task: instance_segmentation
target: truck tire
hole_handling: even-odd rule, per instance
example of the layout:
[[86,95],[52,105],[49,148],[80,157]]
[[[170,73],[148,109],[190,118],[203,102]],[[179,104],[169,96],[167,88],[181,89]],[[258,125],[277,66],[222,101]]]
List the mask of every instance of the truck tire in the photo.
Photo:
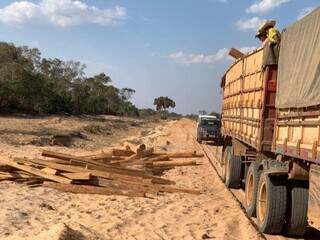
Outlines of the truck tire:
[[298,237],[303,236],[306,230],[307,225],[308,225],[307,221],[308,203],[308,195],[309,191],[308,186],[308,182],[304,181],[292,181],[288,186],[288,205],[286,219],[285,229],[285,233],[289,235]]
[[223,153],[221,165],[221,170],[222,170],[221,174],[221,178],[224,183],[225,183],[226,177],[226,166],[227,158],[232,152],[232,147],[230,146],[226,146],[224,151]]
[[261,171],[259,168],[260,164],[256,162],[252,162],[249,167],[246,178],[245,185],[245,195],[244,206],[249,217],[255,217],[256,215],[256,206],[257,192]]
[[235,189],[240,187],[241,175],[241,156],[234,156],[232,152],[232,147],[228,147],[230,148],[226,148],[226,152],[228,150],[225,160],[225,183],[226,187]]
[[261,232],[269,234],[278,234],[282,231],[285,220],[287,204],[287,197],[286,180],[281,176],[269,176],[266,174],[262,173],[260,177],[258,188],[257,197],[256,209],[257,217],[257,224]]

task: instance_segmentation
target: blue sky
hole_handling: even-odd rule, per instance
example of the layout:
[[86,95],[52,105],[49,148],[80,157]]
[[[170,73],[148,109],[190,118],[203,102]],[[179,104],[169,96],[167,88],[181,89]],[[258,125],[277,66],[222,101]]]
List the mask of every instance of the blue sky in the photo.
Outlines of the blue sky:
[[39,48],[45,57],[79,60],[87,65],[87,75],[104,72],[110,75],[115,85],[119,87],[131,87],[137,91],[133,98],[133,102],[139,107],[152,107],[153,99],[162,95],[172,97],[176,102],[176,112],[183,113],[196,113],[200,110],[215,111],[220,111],[221,93],[219,85],[221,76],[231,62],[226,53],[228,48],[233,47],[240,48],[244,51],[259,46],[259,42],[253,37],[259,23],[264,19],[272,18],[278,21],[277,27],[281,30],[286,26],[296,21],[299,16],[320,5],[320,0],[91,0],[83,1],[61,0],[14,1],[2,0],[0,4],[0,31],[1,41],[13,42],[18,45],[27,45]]

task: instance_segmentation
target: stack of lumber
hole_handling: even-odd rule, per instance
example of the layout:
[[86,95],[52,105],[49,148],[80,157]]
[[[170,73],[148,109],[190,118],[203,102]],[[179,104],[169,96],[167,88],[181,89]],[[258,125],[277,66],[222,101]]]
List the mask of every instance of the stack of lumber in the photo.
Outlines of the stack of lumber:
[[67,192],[78,193],[110,195],[122,195],[136,197],[146,197],[152,195],[156,195],[160,192],[175,192],[197,194],[201,194],[197,190],[178,188],[173,186],[175,182],[158,176],[154,173],[159,173],[177,166],[188,166],[197,165],[196,161],[185,158],[191,158],[202,157],[202,155],[192,152],[177,153],[159,152],[155,152],[153,148],[148,148],[143,144],[137,146],[127,146],[123,149],[113,149],[109,152],[103,152],[99,154],[80,156],[50,151],[43,151],[41,155],[47,158],[41,159],[33,159],[19,158],[11,159],[2,157],[0,160],[0,180],[22,180],[31,186],[43,186]]

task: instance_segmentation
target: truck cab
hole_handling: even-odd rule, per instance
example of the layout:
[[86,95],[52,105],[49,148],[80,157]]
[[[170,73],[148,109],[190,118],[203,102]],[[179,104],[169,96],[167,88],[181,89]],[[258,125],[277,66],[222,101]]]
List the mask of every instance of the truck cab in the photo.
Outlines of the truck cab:
[[197,126],[197,140],[200,144],[203,140],[206,141],[212,141],[216,142],[220,140],[221,135],[220,132],[220,128],[221,124],[219,119],[215,116],[207,115],[201,115],[198,117]]

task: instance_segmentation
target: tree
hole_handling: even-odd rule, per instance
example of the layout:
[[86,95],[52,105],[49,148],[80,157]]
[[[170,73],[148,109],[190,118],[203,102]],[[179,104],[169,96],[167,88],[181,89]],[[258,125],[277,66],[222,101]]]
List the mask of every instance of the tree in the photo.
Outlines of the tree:
[[123,101],[129,101],[127,100],[131,99],[132,96],[135,92],[135,90],[130,88],[122,88],[120,91],[120,95]]
[[160,110],[165,110],[171,107],[171,108],[175,108],[176,105],[174,101],[171,99],[170,98],[161,96],[162,97],[155,98],[154,101],[153,105],[155,105],[158,112]]
[[112,114],[136,116],[139,114],[138,110],[129,100],[136,90],[129,88],[119,89],[112,85],[112,80],[107,74],[101,73],[89,78],[85,74],[85,65],[76,61],[66,61],[56,58],[42,58],[39,49],[25,46],[21,47],[17,47],[12,44],[0,42],[0,111],[5,112],[9,112],[16,111],[32,113],[54,113],[65,112],[73,114]]

